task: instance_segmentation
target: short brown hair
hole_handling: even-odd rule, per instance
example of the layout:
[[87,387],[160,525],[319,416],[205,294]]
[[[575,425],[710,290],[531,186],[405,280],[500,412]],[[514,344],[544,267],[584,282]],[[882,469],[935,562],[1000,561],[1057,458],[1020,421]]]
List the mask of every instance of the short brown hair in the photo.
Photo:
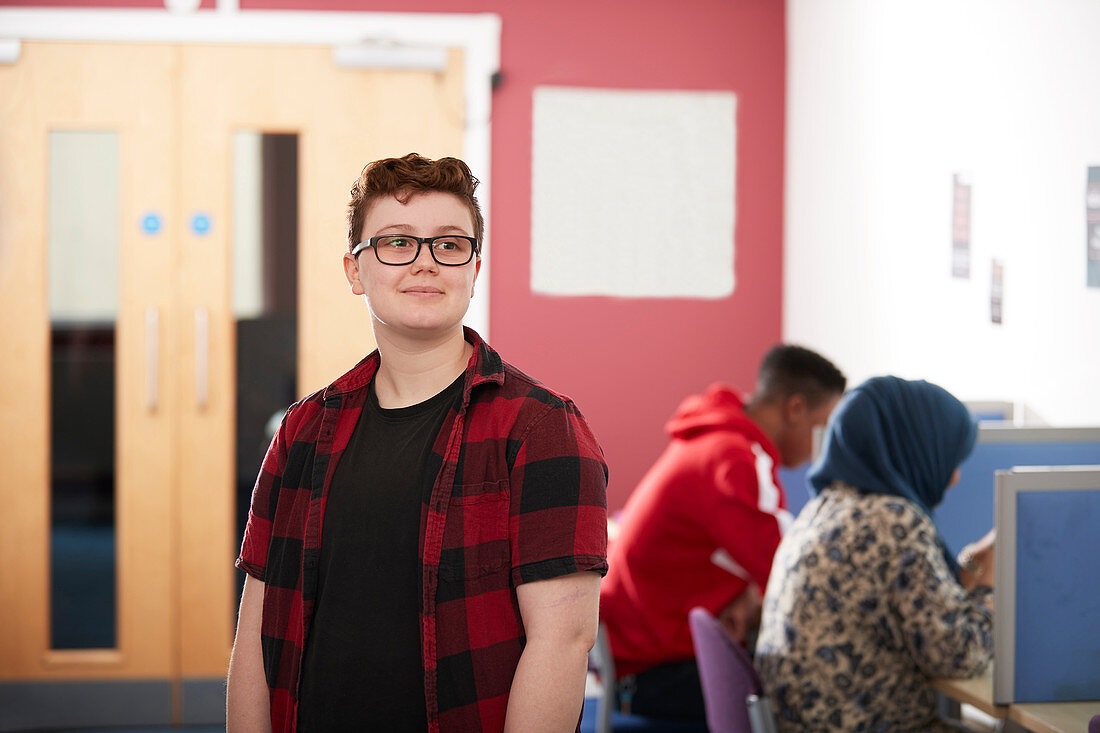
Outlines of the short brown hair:
[[366,165],[351,189],[348,213],[348,245],[349,251],[359,244],[365,219],[371,205],[380,198],[392,195],[405,204],[411,196],[421,192],[435,191],[454,194],[469,208],[475,228],[473,234],[480,242],[483,234],[484,222],[474,191],[479,183],[464,161],[451,157],[445,157],[433,161],[414,152],[399,158],[388,158],[372,162]]
[[753,402],[761,403],[778,400],[785,400],[793,394],[803,394],[810,408],[815,409],[829,397],[842,395],[846,387],[846,377],[833,363],[818,353],[797,345],[780,344],[771,348],[764,358],[759,369],[756,389],[752,398]]

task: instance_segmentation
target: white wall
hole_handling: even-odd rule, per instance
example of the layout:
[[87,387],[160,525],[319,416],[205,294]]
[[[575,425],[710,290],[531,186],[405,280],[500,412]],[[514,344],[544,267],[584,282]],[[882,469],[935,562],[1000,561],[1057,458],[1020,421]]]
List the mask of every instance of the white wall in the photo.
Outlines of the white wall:
[[[1100,424],[1100,289],[1086,290],[1084,197],[1088,165],[1100,166],[1100,1],[1074,0],[788,0],[788,86],[785,215],[784,339],[823,350],[856,382],[882,372],[937,381],[963,399],[1001,399],[1025,402],[1051,424]],[[968,173],[972,182],[971,279],[951,278],[952,173]],[[1004,324],[990,323],[990,276],[993,257],[1004,263]]]

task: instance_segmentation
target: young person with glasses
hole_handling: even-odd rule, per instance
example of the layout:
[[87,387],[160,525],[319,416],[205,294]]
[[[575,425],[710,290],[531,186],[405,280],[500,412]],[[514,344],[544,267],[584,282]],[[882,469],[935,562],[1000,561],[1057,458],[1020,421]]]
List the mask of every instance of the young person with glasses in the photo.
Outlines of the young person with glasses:
[[369,163],[351,190],[348,251],[343,262],[350,289],[367,303],[378,349],[328,387],[289,407],[260,470],[238,564],[247,574],[230,671],[227,697],[229,730],[322,731],[575,731],[583,700],[587,654],[595,639],[600,578],[606,571],[606,468],[600,447],[574,403],[509,365],[473,331],[461,326],[480,271],[483,221],[474,192],[477,182],[462,160],[409,155]]

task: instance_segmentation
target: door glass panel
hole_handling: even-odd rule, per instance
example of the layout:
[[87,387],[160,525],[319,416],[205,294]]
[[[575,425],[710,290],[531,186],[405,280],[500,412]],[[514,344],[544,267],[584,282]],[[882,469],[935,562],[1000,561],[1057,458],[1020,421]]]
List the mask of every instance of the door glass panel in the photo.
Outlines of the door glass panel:
[[[238,131],[233,138],[234,175],[233,304],[236,327],[237,399],[236,424],[237,540],[243,536],[251,494],[262,459],[287,406],[296,399],[298,244],[298,135],[289,134],[265,134],[255,131]],[[237,572],[238,594],[243,582],[244,572]]]
[[110,648],[116,647],[115,416],[116,334],[119,258],[119,143],[117,133],[97,131],[62,131],[49,134],[49,309],[51,325],[51,647],[57,649]]

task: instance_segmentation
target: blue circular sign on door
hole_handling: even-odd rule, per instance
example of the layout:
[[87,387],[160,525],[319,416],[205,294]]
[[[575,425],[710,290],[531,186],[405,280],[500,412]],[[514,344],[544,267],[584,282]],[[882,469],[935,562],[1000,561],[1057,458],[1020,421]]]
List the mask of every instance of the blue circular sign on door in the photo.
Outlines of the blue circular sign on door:
[[151,236],[159,233],[162,227],[162,219],[158,212],[147,212],[142,218],[141,223],[141,227],[144,233]]
[[211,229],[212,225],[211,219],[209,215],[203,212],[194,213],[191,219],[191,228],[194,234],[202,236],[208,234]]

